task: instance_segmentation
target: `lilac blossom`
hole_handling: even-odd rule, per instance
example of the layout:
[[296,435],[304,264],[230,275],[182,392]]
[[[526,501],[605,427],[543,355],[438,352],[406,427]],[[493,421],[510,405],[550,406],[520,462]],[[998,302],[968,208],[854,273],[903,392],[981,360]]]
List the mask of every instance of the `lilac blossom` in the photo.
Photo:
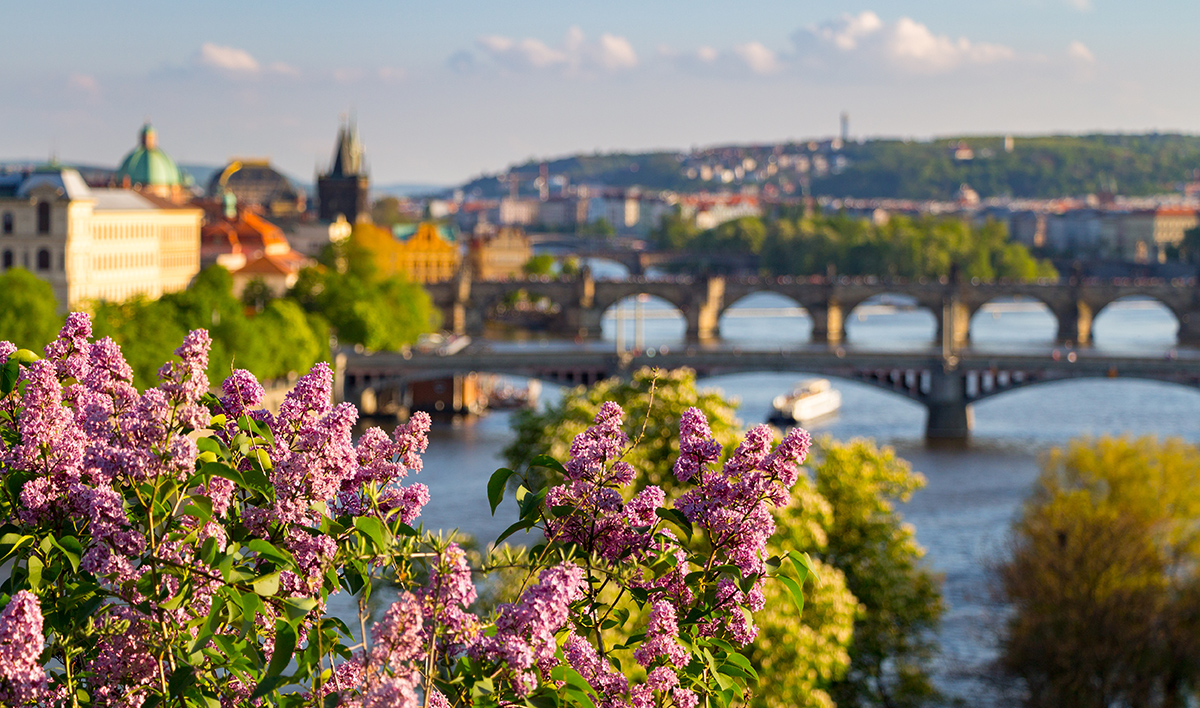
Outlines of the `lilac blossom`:
[[16,593],[0,613],[0,701],[4,701],[6,705],[25,705],[41,698],[47,687],[47,677],[39,661],[44,642],[42,631],[43,619],[38,598],[28,591],[23,590]]
[[439,553],[437,562],[431,570],[426,586],[417,593],[422,602],[423,622],[427,632],[437,632],[440,648],[455,654],[475,639],[479,628],[478,619],[466,609],[477,599],[477,593],[465,553],[457,543],[451,543]]

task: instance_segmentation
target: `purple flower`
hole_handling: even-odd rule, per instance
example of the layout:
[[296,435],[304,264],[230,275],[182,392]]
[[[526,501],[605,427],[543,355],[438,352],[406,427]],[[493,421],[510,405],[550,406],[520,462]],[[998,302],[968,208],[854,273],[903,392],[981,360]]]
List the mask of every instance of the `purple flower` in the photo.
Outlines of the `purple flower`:
[[23,590],[15,594],[0,614],[0,700],[6,701],[5,705],[22,705],[33,702],[42,696],[47,687],[47,677],[38,660],[45,641],[42,633],[43,619],[38,600],[31,592]]
[[229,419],[235,420],[249,410],[260,405],[265,394],[265,390],[252,373],[244,369],[236,369],[222,383],[222,390],[225,395],[220,398],[222,408]]

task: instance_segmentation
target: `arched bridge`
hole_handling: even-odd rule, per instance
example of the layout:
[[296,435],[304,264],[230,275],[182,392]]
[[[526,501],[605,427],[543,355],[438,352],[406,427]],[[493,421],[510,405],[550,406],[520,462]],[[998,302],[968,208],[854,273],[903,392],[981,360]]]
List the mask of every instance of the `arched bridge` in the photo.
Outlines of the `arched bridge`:
[[1057,341],[1086,346],[1091,340],[1092,321],[1101,310],[1119,299],[1135,296],[1154,298],[1171,311],[1179,322],[1178,339],[1181,344],[1200,344],[1200,288],[1195,280],[1070,280],[1034,283],[975,283],[944,280],[892,281],[869,278],[734,278],[715,276],[703,278],[596,280],[587,273],[577,279],[532,279],[503,281],[472,281],[465,270],[456,280],[427,286],[436,305],[443,311],[447,325],[459,333],[479,334],[496,306],[517,289],[534,296],[546,298],[561,305],[552,332],[567,337],[599,338],[604,313],[627,297],[648,294],[668,301],[684,316],[688,341],[703,341],[718,338],[721,316],[728,308],[749,295],[761,292],[778,293],[806,309],[813,320],[812,341],[834,343],[844,340],[844,317],[860,303],[884,294],[904,296],[932,312],[937,322],[939,342],[945,337],[953,348],[969,343],[971,318],[984,304],[999,298],[1023,297],[1043,302],[1057,321]]
[[972,426],[971,403],[1033,384],[1085,377],[1134,377],[1200,387],[1200,358],[1170,359],[1139,357],[1117,357],[1070,353],[1066,356],[968,353],[946,356],[935,353],[849,352],[839,348],[761,351],[691,348],[650,357],[580,348],[552,351],[493,351],[478,345],[456,355],[378,353],[370,354],[343,353],[338,355],[338,388],[341,399],[359,403],[364,393],[400,389],[412,382],[473,372],[488,372],[526,376],[560,384],[589,384],[645,366],[666,368],[691,367],[700,377],[751,371],[809,372],[866,383],[911,399],[927,407],[926,435],[932,439],[966,439]]

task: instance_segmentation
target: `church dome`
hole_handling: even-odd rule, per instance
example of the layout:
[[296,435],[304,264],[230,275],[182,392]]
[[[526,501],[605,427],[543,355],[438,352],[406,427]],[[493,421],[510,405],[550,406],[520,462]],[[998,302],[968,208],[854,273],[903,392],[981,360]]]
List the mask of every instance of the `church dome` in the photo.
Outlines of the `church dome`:
[[143,127],[140,133],[139,145],[125,157],[115,176],[118,185],[123,185],[127,181],[130,186],[159,187],[177,187],[187,184],[187,177],[170,157],[157,146],[157,133],[148,122]]

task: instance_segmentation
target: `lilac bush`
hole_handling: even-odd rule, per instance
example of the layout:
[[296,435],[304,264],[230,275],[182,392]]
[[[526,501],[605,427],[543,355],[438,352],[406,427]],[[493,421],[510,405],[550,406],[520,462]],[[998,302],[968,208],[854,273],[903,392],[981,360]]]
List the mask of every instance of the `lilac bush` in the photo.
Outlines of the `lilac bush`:
[[[763,550],[773,528],[769,509],[786,501],[810,442],[803,430],[792,433],[774,451],[766,428],[752,430],[723,467],[703,415],[692,409],[684,419],[677,477],[696,485],[671,508],[659,488],[629,489],[635,471],[621,459],[629,446],[619,406],[605,405],[592,428],[577,438],[565,465],[544,457],[534,462],[563,471],[565,484],[540,490],[527,481],[516,489],[520,518],[500,540],[518,530],[537,530],[545,540],[519,557],[524,579],[516,601],[484,613],[475,610],[475,576],[463,548],[412,528],[430,494],[406,478],[421,471],[430,420],[419,412],[390,435],[373,428],[354,441],[355,407],[331,404],[332,370],[322,363],[298,381],[275,415],[261,408],[263,388],[248,371],[234,370],[214,393],[206,375],[209,335],[194,330],[160,371],[160,385],[139,393],[119,348],[108,338],[92,342],[89,318],[76,312],[41,357],[0,341],[0,557],[11,569],[0,590],[0,703],[11,706],[384,706],[537,705],[626,706],[729,704],[757,677],[738,650],[756,635],[750,613],[763,607],[762,581],[782,565]],[[368,631],[361,615],[358,634],[327,610],[330,597],[343,592],[364,608],[381,580],[398,589],[398,597]],[[494,512],[515,472],[500,469],[487,489]],[[805,559],[789,553],[800,582],[807,570]],[[797,580],[780,575],[799,598]]]

